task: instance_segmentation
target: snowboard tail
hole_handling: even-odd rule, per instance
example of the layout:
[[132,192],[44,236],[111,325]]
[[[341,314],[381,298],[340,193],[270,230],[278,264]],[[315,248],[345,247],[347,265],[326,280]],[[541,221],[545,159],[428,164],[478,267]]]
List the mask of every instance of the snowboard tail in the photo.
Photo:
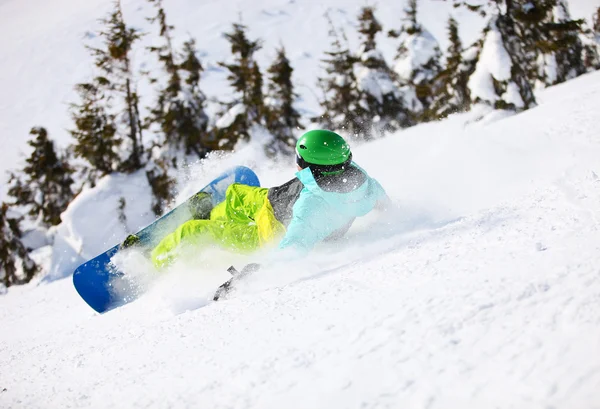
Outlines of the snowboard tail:
[[259,179],[250,168],[239,166],[225,172],[183,203],[138,232],[127,237],[124,242],[113,247],[103,253],[81,265],[73,273],[73,283],[78,293],[88,305],[98,312],[103,313],[133,301],[143,293],[144,289],[133,280],[128,279],[125,273],[120,271],[111,263],[111,259],[122,249],[131,247],[140,248],[144,252],[150,252],[165,236],[173,231],[184,222],[194,219],[207,219],[210,215],[211,208],[224,200],[227,188],[234,183],[239,183],[254,186],[260,186]]

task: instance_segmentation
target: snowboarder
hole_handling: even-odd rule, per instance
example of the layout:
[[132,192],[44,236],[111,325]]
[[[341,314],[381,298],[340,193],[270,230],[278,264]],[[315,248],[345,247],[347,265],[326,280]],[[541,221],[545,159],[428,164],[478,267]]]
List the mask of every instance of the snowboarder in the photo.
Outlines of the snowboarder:
[[339,134],[327,130],[311,130],[302,135],[296,143],[296,160],[299,170],[294,178],[281,186],[265,188],[234,184],[227,189],[225,200],[213,208],[207,220],[191,220],[183,224],[161,241],[153,250],[151,256],[154,265],[158,268],[168,265],[178,256],[184,247],[197,246],[216,242],[228,249],[240,252],[250,252],[266,246],[278,244],[279,249],[292,249],[301,254],[310,251],[318,242],[343,236],[357,217],[365,215],[375,208],[385,209],[391,202],[379,183],[353,162],[350,147]]

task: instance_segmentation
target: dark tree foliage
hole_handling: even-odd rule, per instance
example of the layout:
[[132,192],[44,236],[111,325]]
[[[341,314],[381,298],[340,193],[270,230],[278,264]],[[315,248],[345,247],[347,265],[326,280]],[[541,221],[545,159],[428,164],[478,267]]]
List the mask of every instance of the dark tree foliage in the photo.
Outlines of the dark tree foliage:
[[558,84],[582,74],[586,71],[582,58],[583,45],[579,37],[582,32],[582,26],[583,20],[571,20],[567,5],[563,0],[538,0],[534,2],[527,0],[514,0],[506,3],[511,7],[506,12],[514,18],[517,34],[522,42],[525,54],[528,74],[530,81],[538,81],[543,84],[548,85]]
[[[17,284],[23,284],[29,282],[40,269],[29,256],[28,251],[23,244],[21,240],[22,235],[19,226],[19,219],[10,217],[9,212],[10,212],[8,203],[3,203],[0,207],[0,281],[7,287]],[[20,268],[21,276],[18,273]]]
[[300,122],[301,116],[293,106],[294,102],[298,96],[295,92],[292,80],[293,69],[290,64],[283,45],[277,51],[277,56],[273,63],[267,70],[269,77],[268,94],[270,103],[267,112],[267,127],[272,134],[275,135],[277,146],[273,150],[287,152],[292,152],[292,148],[295,144],[294,131],[297,129],[304,129]]
[[117,135],[114,116],[108,113],[110,107],[101,86],[91,83],[77,84],[76,88],[81,100],[79,104],[71,104],[71,114],[75,127],[70,132],[74,139],[73,152],[76,157],[84,159],[92,167],[84,170],[85,175],[93,186],[97,178],[111,173],[117,169],[119,162],[119,157],[117,150],[121,143]]
[[248,101],[251,105],[252,116],[257,122],[261,122],[265,118],[266,108],[264,104],[263,85],[263,77],[259,67],[255,60],[251,63]]
[[146,176],[153,193],[152,211],[159,217],[163,212],[165,208],[165,205],[173,199],[173,192],[175,185],[175,180],[169,176],[167,164],[159,160],[155,160],[151,165],[147,165]]
[[354,72],[354,65],[357,61],[356,57],[352,55],[347,47],[342,46],[341,40],[332,22],[328,17],[330,29],[329,34],[332,40],[331,50],[325,52],[327,57],[321,61],[325,63],[326,77],[319,78],[318,83],[324,94],[324,99],[320,102],[324,112],[323,116],[315,119],[325,128],[336,130],[346,130],[352,137],[365,139],[369,137],[372,123],[367,111],[360,103],[362,93],[357,86],[357,82]]
[[382,32],[382,26],[376,18],[375,15],[375,9],[372,7],[363,7],[360,12],[358,19],[359,23],[359,32],[362,36],[362,44],[361,51],[362,53],[377,49],[375,40],[377,33]]
[[[489,5],[492,5],[492,15],[481,37],[474,45],[476,53],[475,60],[466,62],[467,72],[477,74],[481,63],[480,56],[486,46],[490,45],[495,46],[501,45],[509,58],[509,78],[496,78],[490,73],[478,73],[482,75],[490,75],[490,80],[497,97],[488,101],[486,97],[478,94],[478,90],[471,89],[471,102],[482,102],[490,104],[496,109],[501,109],[519,111],[528,109],[536,104],[533,92],[533,80],[530,75],[535,69],[533,64],[535,60],[522,39],[523,27],[515,16],[520,0],[489,0]],[[498,65],[504,67],[508,64],[499,54],[493,55],[498,52],[495,48],[487,49],[488,57],[496,58]],[[471,66],[475,66],[475,70],[471,70]],[[501,44],[496,44],[499,38]],[[491,39],[490,44],[485,40]],[[484,66],[490,62],[483,62]]]
[[585,43],[583,44],[582,57],[583,63],[587,71],[591,71],[600,69],[600,6],[596,11],[592,18],[592,29],[588,28],[584,30],[584,35]]
[[201,159],[208,153],[209,149],[206,142],[208,135],[207,129],[208,123],[208,115],[204,112],[206,97],[199,87],[201,75],[204,69],[196,54],[196,45],[195,40],[191,39],[183,43],[182,57],[179,66],[183,78],[184,78],[182,86],[184,95],[188,97],[183,100],[183,112],[179,123],[180,135],[183,135],[185,148],[187,153],[195,152]]
[[407,6],[404,10],[405,14],[403,20],[403,28],[407,34],[414,34],[420,32],[421,28],[417,21],[417,0],[408,0]]
[[167,147],[170,152],[170,159],[175,167],[177,166],[177,153],[181,151],[187,155],[194,153],[200,158],[204,157],[208,151],[205,144],[207,133],[208,118],[204,110],[205,97],[199,88],[200,78],[203,68],[196,55],[195,43],[192,39],[185,43],[181,55],[176,53],[172,45],[172,32],[174,27],[166,22],[166,14],[162,5],[162,0],[147,0],[155,6],[157,14],[148,20],[159,25],[159,34],[163,41],[163,45],[150,47],[151,51],[155,53],[162,64],[167,78],[166,84],[158,91],[158,97],[155,105],[151,110],[149,122],[158,125],[161,135],[160,144]]
[[29,215],[34,219],[38,219],[45,226],[57,225],[61,222],[60,215],[66,208],[75,195],[72,190],[73,180],[71,176],[73,171],[65,156],[60,156],[56,153],[53,142],[49,139],[46,129],[40,127],[31,129],[30,133],[35,138],[27,142],[34,150],[26,161],[26,165],[22,171],[22,175],[11,174],[10,183],[8,194],[14,198],[17,205],[27,207]]
[[445,117],[452,113],[467,111],[470,107],[470,94],[468,84],[469,77],[474,70],[474,64],[470,64],[462,59],[463,47],[458,31],[458,23],[454,18],[450,17],[447,25],[449,45],[447,52],[445,68],[441,71],[436,80],[439,85],[438,91],[427,115],[427,119],[431,120]]
[[[230,44],[234,59],[233,63],[221,62],[218,64],[230,71],[227,78],[238,96],[232,101],[223,103],[224,109],[220,115],[232,115],[236,117],[224,127],[219,127],[217,122],[216,138],[214,149],[232,150],[238,140],[250,140],[249,131],[254,124],[262,124],[265,119],[265,109],[262,88],[262,75],[258,65],[254,59],[254,54],[262,48],[260,40],[252,41],[247,38],[246,33],[247,28],[242,24],[234,22],[232,32],[223,34]],[[241,103],[242,109],[238,109]]]
[[[120,129],[117,125],[117,135],[128,138],[129,145],[124,159],[119,166],[119,170],[128,173],[140,169],[143,165],[142,126],[139,109],[139,99],[136,89],[136,80],[132,64],[131,55],[133,44],[141,38],[142,34],[136,29],[127,26],[122,12],[120,0],[115,0],[114,5],[114,10],[105,18],[101,20],[103,27],[98,33],[103,42],[102,48],[88,47],[95,59],[95,64],[103,74],[96,79],[97,84],[102,85],[105,91],[117,94],[121,97],[124,104],[124,111],[116,114],[114,118],[121,118],[126,130],[121,133]],[[122,145],[121,150],[126,149]]]
[[[512,65],[511,70],[511,81],[516,84],[523,103],[522,109],[526,110],[536,105],[536,103],[532,88],[532,85],[527,75],[527,70],[528,64],[522,42],[517,33],[515,23],[509,11],[505,14],[499,15],[495,22],[498,30],[501,34],[504,46],[510,57]],[[503,100],[499,100],[495,107],[499,109],[516,109],[518,108],[510,105],[512,104],[505,104]],[[502,87],[505,84],[496,84],[494,85]]]
[[361,43],[357,60],[357,64],[360,69],[358,87],[363,91],[361,94],[362,100],[358,103],[367,110],[369,115],[373,120],[373,131],[380,135],[386,132],[391,132],[411,125],[410,114],[404,104],[402,92],[396,85],[395,74],[386,63],[382,53],[377,49],[376,36],[383,28],[375,16],[375,11],[373,7],[362,7],[358,18]]

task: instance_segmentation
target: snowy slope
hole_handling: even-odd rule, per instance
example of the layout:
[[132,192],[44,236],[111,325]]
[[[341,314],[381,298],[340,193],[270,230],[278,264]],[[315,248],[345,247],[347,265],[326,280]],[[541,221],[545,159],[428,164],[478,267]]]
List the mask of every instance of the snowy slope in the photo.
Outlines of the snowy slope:
[[[600,73],[593,73],[543,92],[538,108],[494,122],[474,122],[476,112],[417,127],[354,149],[355,160],[378,178],[400,207],[400,213],[357,225],[344,242],[318,248],[309,260],[262,270],[224,302],[206,304],[206,275],[216,275],[231,261],[220,255],[210,268],[200,263],[165,276],[143,299],[100,317],[79,300],[69,279],[12,289],[0,299],[0,408],[86,407],[115,408],[205,407],[210,408],[557,408],[590,409],[600,407],[600,136]],[[287,181],[293,167],[254,164],[265,185]],[[235,156],[212,162],[215,168],[236,160]],[[250,161],[242,152],[237,161]]]
[[[5,171],[20,166],[23,156],[29,153],[26,144],[31,126],[45,126],[62,147],[70,142],[68,105],[77,99],[72,86],[91,77],[93,64],[84,47],[99,26],[98,19],[104,17],[111,7],[109,0],[26,0],[2,0],[0,4],[0,49],[3,58],[0,62],[0,123],[0,181],[5,182]],[[328,11],[336,24],[347,29],[351,43],[355,44],[355,26],[358,10],[366,4],[363,0],[256,0],[252,1],[236,0],[221,1],[165,0],[169,21],[176,26],[177,41],[182,42],[190,35],[196,38],[206,70],[201,85],[209,97],[227,95],[225,73],[216,63],[230,57],[229,45],[222,36],[240,16],[249,29],[249,37],[264,40],[264,49],[256,55],[263,69],[273,61],[275,48],[282,44],[286,47],[293,67],[295,84],[300,95],[299,109],[312,114],[320,112],[317,101],[316,77],[321,73],[320,60],[330,43],[324,14]],[[445,23],[450,12],[459,20],[461,35],[465,44],[470,44],[478,36],[485,22],[475,14],[462,9],[453,9],[451,1],[421,0],[419,4],[419,18],[445,50],[447,46]],[[145,0],[123,0],[125,16],[129,24],[139,28],[149,28],[145,18],[153,14]],[[399,28],[404,1],[377,2],[377,15],[386,30]],[[570,0],[572,16],[590,18],[598,0]],[[380,47],[391,65],[398,43],[380,34]],[[151,69],[156,66],[143,52],[135,60],[137,68]],[[142,94],[149,92],[146,85],[140,84]],[[0,199],[5,195],[3,183],[0,187]],[[151,42],[154,30],[145,40]],[[142,105],[151,105],[147,99]]]

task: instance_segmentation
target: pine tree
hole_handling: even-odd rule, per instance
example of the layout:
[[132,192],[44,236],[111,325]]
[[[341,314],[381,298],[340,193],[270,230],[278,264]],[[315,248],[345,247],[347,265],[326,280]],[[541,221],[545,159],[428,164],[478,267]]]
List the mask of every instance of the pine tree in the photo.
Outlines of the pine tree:
[[592,18],[592,28],[585,28],[582,35],[580,37],[583,43],[582,58],[583,64],[587,72],[600,69],[600,8],[599,6]]
[[394,70],[398,76],[401,84],[413,89],[419,102],[409,101],[408,107],[418,116],[420,111],[426,111],[437,92],[437,87],[435,80],[441,70],[440,59],[442,55],[436,40],[417,20],[417,0],[408,0],[408,6],[404,11],[403,24],[399,31],[389,33],[395,37],[399,37],[400,43],[395,60]]
[[3,203],[0,207],[0,281],[7,287],[17,284],[23,284],[29,282],[40,269],[29,256],[28,252],[21,240],[21,232],[19,226],[19,219],[11,217],[8,203]]
[[361,36],[361,44],[359,49],[357,62],[358,70],[356,75],[358,88],[361,92],[361,101],[358,103],[368,111],[368,116],[373,118],[373,131],[378,135],[411,125],[410,114],[404,105],[404,97],[402,92],[395,82],[395,74],[388,66],[381,52],[377,49],[376,36],[383,28],[375,16],[375,11],[373,7],[362,7],[359,16],[359,32]]
[[155,159],[146,165],[146,174],[148,182],[152,190],[153,196],[152,209],[156,216],[160,216],[163,212],[166,206],[173,198],[173,192],[175,185],[175,181],[169,174],[167,164],[159,159]]
[[40,127],[31,129],[30,134],[35,137],[27,143],[34,150],[26,161],[26,165],[23,169],[24,180],[19,176],[12,174],[9,183],[13,185],[9,189],[8,194],[13,197],[18,205],[27,207],[30,216],[46,226],[58,225],[61,221],[60,215],[66,208],[75,195],[72,189],[73,181],[71,176],[73,171],[65,156],[56,154],[53,142],[49,138],[46,129]]
[[200,90],[198,85],[203,68],[195,53],[195,43],[192,39],[185,43],[181,55],[177,54],[173,48],[171,32],[175,28],[167,23],[165,10],[162,5],[162,0],[147,0],[155,5],[158,14],[148,20],[159,25],[159,34],[163,41],[161,46],[150,47],[151,52],[156,53],[168,78],[166,82],[158,91],[158,98],[156,104],[151,110],[149,121],[158,125],[161,134],[160,143],[165,151],[165,156],[176,167],[179,158],[183,155],[195,154],[200,158],[204,157],[208,151],[205,142],[207,135],[208,118],[204,110],[205,96]]
[[127,26],[122,12],[120,0],[115,0],[114,9],[107,18],[100,20],[105,27],[97,33],[103,42],[103,48],[88,47],[95,59],[95,64],[103,74],[96,78],[96,84],[102,85],[104,92],[119,95],[122,99],[124,106],[123,112],[114,113],[114,117],[118,119],[116,129],[120,139],[128,142],[128,146],[121,146],[120,150],[124,152],[125,156],[119,166],[119,170],[128,173],[140,169],[143,165],[142,127],[139,108],[139,99],[136,89],[136,80],[133,69],[132,56],[132,45],[141,38],[142,34],[136,29]]
[[382,31],[382,27],[377,18],[376,20],[374,7],[365,6],[361,10],[358,18],[359,24],[359,32],[362,36],[362,41],[361,48],[359,53],[362,54],[377,49],[376,44],[376,35]]
[[235,59],[233,63],[220,62],[219,65],[229,70],[228,80],[237,94],[233,101],[223,103],[224,109],[216,123],[216,139],[214,149],[232,150],[239,140],[250,140],[250,129],[255,125],[263,125],[265,118],[265,110],[262,92],[262,75],[253,55],[262,48],[260,40],[252,41],[247,38],[246,33],[247,28],[242,24],[234,22],[232,31],[224,35],[231,45],[231,51],[234,55]]
[[283,46],[277,50],[277,55],[273,64],[266,70],[269,74],[267,118],[267,127],[272,134],[276,136],[277,145],[274,150],[287,153],[293,152],[293,147],[295,143],[294,133],[296,129],[304,129],[300,122],[301,116],[293,106],[294,101],[298,96],[294,91],[292,79],[293,68],[291,66]]
[[197,53],[195,40],[191,39],[183,43],[182,60],[179,66],[182,78],[183,78],[182,91],[185,97],[183,100],[183,110],[184,114],[180,123],[180,133],[185,136],[184,144],[186,148],[186,153],[195,152],[201,158],[205,157],[209,150],[206,141],[208,134],[207,128],[208,124],[208,115],[204,112],[206,97],[199,87],[201,75],[204,69],[196,54]]
[[327,57],[322,60],[326,65],[324,70],[329,76],[318,78],[318,84],[323,91],[324,95],[321,105],[325,112],[323,116],[315,119],[325,128],[335,130],[344,130],[354,138],[368,139],[371,134],[372,118],[369,118],[367,110],[360,104],[362,93],[358,88],[353,65],[358,61],[350,52],[348,48],[343,46],[339,36],[331,20],[327,15],[330,28],[329,34],[332,40],[331,50],[326,52]]
[[111,173],[119,167],[119,155],[117,150],[122,141],[116,136],[115,117],[108,113],[110,107],[101,86],[93,83],[81,83],[75,87],[82,101],[78,104],[71,104],[71,114],[75,127],[70,132],[76,142],[73,147],[73,152],[76,157],[81,158],[91,165],[91,168],[84,169],[84,174],[93,187],[98,178]]
[[402,19],[403,23],[403,31],[410,35],[415,34],[419,34],[423,28],[417,23],[417,0],[408,0],[407,6],[404,10],[405,15]]
[[469,77],[474,69],[474,65],[465,60],[462,55],[464,50],[462,44],[458,31],[458,22],[451,16],[448,22],[448,34],[449,46],[447,52],[446,63],[446,67],[437,77],[436,81],[440,86],[427,115],[429,119],[437,119],[445,117],[452,113],[467,111],[470,107],[470,99],[469,90],[467,85]]
[[530,82],[527,75],[529,65],[522,43],[516,32],[515,24],[512,15],[508,12],[504,14],[494,13],[483,34],[484,39],[476,67],[468,82],[472,102],[484,102],[498,109],[504,109],[518,111],[527,109],[535,105],[535,100]]
[[583,45],[580,38],[582,20],[571,20],[566,2],[562,0],[539,0],[535,2],[523,0],[516,1],[508,2],[507,16],[513,17],[516,32],[522,42],[530,82],[534,82],[540,87],[554,85],[575,77],[585,72],[582,56]]

